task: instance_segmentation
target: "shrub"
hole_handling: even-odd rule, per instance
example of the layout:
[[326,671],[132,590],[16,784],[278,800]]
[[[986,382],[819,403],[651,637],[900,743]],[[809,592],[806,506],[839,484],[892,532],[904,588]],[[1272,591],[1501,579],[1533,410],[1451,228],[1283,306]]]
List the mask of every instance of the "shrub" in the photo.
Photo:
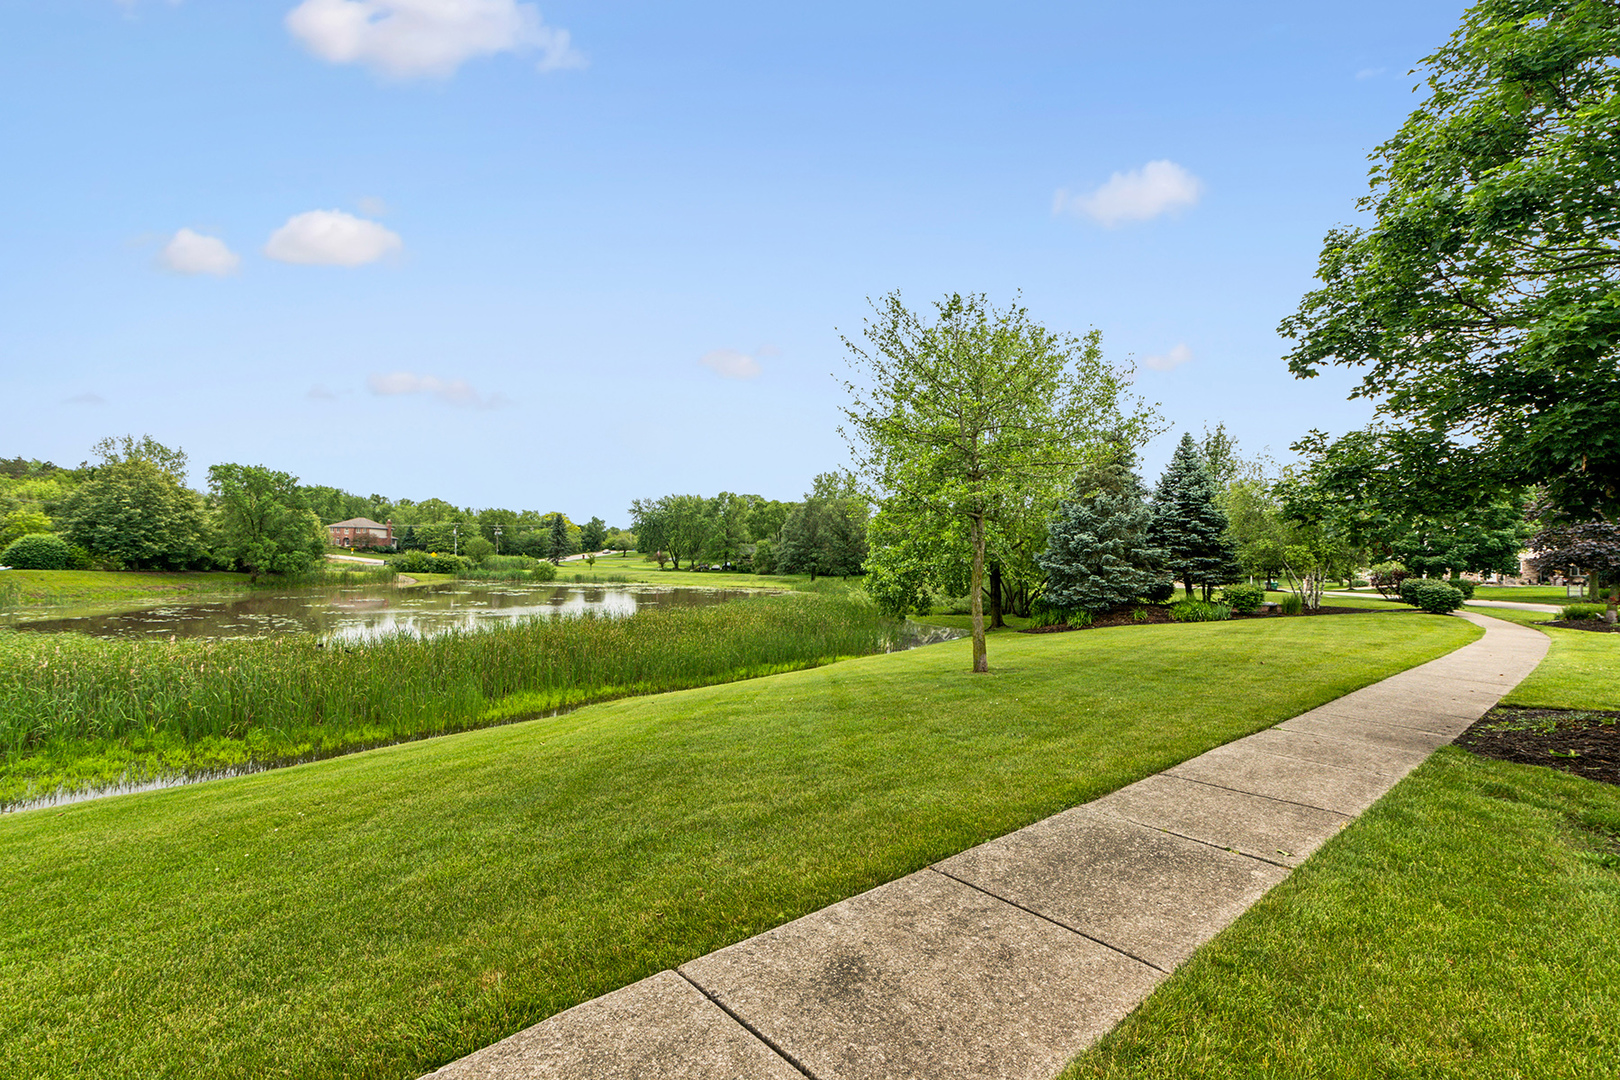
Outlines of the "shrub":
[[1469,580],[1460,578],[1452,578],[1446,583],[1459,591],[1462,595],[1465,601],[1473,599],[1475,590],[1475,583]]
[[1410,579],[1402,584],[1402,600],[1432,614],[1447,614],[1461,607],[1463,603],[1463,594],[1457,589],[1442,581]]
[[1166,577],[1144,593],[1142,599],[1152,603],[1163,603],[1171,599],[1174,595],[1176,587],[1175,580]]
[[1181,600],[1170,606],[1172,621],[1186,622],[1225,621],[1231,618],[1232,608],[1225,604],[1193,600]]
[[468,570],[468,561],[456,555],[431,553],[419,550],[414,550],[405,553],[393,561],[391,565],[397,572],[407,574],[416,573],[458,574]]
[[1030,624],[1034,627],[1065,625],[1075,628],[1090,626],[1093,620],[1092,612],[1082,609],[1051,606],[1037,602],[1033,611]]
[[1264,590],[1258,586],[1245,584],[1226,585],[1221,591],[1220,600],[1230,608],[1233,614],[1251,614],[1258,610],[1264,599]]
[[476,565],[481,565],[495,553],[495,547],[492,542],[481,536],[476,536],[466,542],[463,546],[467,557]]
[[556,566],[548,562],[541,562],[530,571],[531,579],[538,582],[549,582],[555,580],[558,572]]
[[73,560],[73,550],[67,542],[53,534],[37,533],[23,536],[12,542],[0,556],[0,563],[18,569],[41,570],[65,570]]
[[1279,610],[1281,615],[1301,615],[1304,610],[1304,599],[1298,592],[1285,594],[1279,604]]
[[1410,572],[1401,562],[1392,561],[1369,567],[1368,578],[1371,584],[1384,598],[1390,598],[1394,595],[1399,595],[1400,586],[1411,577]]
[[1603,619],[1605,609],[1602,605],[1583,603],[1577,603],[1564,606],[1561,610],[1559,618],[1563,621],[1580,621],[1590,619]]

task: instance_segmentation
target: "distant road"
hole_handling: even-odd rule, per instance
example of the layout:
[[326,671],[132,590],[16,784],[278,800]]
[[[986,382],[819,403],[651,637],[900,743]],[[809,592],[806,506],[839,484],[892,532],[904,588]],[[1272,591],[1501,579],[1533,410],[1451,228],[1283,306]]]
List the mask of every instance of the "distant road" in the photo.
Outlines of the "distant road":
[[381,566],[386,564],[385,560],[381,559],[347,555],[327,554],[326,558],[333,561],[350,562],[371,565]]

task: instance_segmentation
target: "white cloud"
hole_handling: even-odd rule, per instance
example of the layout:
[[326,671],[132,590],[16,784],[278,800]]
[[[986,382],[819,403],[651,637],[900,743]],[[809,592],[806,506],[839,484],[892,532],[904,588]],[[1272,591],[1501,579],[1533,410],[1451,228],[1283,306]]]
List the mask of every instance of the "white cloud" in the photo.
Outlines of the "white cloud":
[[337,395],[322,384],[316,384],[309,389],[306,394],[306,399],[314,401],[331,401],[337,399]]
[[401,371],[387,374],[373,374],[367,377],[367,386],[374,395],[388,397],[428,394],[448,404],[478,408],[494,408],[508,403],[502,395],[481,396],[465,379],[443,380],[431,375],[420,375]]
[[240,258],[219,238],[200,234],[188,228],[181,228],[166,243],[159,256],[160,262],[167,268],[178,273],[191,275],[202,274],[221,276],[233,273],[239,268]]
[[386,216],[390,209],[385,200],[374,196],[363,196],[358,200],[356,205],[361,212],[371,217],[379,217]]
[[98,406],[106,403],[106,399],[97,393],[91,392],[85,392],[63,399],[63,404]]
[[1141,361],[1145,367],[1157,371],[1170,371],[1187,363],[1194,359],[1193,353],[1185,343],[1178,343],[1166,353],[1147,356]]
[[1088,216],[1110,228],[1127,221],[1143,221],[1198,203],[1204,185],[1198,178],[1179,165],[1169,160],[1158,160],[1126,173],[1115,172],[1107,182],[1090,194],[1072,194],[1060,189],[1054,197],[1053,213],[1061,213],[1067,211]]
[[1364,80],[1374,78],[1383,74],[1387,70],[1381,66],[1376,68],[1364,68],[1357,71],[1353,77],[1357,80]]
[[288,30],[314,54],[333,63],[358,63],[395,78],[450,76],[464,62],[478,56],[539,50],[539,71],[584,67],[586,59],[572,47],[568,31],[545,25],[535,5],[511,0],[304,0],[284,19]]
[[[708,352],[700,358],[699,363],[725,378],[732,379],[751,379],[756,377],[762,372],[757,357],[730,349],[721,349]],[[767,350],[759,350],[763,355]]]
[[271,235],[264,249],[266,255],[279,261],[310,265],[360,266],[401,250],[404,244],[399,236],[381,225],[338,210],[314,210],[295,215]]

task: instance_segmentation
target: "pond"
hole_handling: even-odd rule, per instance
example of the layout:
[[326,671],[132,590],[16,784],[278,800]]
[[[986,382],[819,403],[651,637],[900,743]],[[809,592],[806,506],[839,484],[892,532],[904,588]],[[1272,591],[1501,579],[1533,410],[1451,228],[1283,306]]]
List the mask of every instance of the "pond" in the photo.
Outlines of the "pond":
[[620,618],[647,608],[705,606],[751,595],[751,590],[627,585],[613,586],[482,584],[460,583],[401,589],[387,587],[310,593],[260,594],[110,612],[13,621],[9,624],[19,631],[76,632],[98,637],[133,638],[213,638],[261,637],[287,633],[311,633],[333,642],[359,642],[393,634],[429,636],[455,629],[474,629],[510,620],[596,613]]

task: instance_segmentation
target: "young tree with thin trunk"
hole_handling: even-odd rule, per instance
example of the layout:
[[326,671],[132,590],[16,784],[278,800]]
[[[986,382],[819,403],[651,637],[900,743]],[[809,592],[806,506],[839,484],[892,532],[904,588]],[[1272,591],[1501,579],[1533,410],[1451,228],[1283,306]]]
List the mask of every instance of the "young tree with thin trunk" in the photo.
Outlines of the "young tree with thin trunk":
[[[844,338],[859,383],[846,382],[845,433],[859,468],[874,487],[879,510],[869,536],[908,551],[923,551],[955,521],[966,529],[974,672],[988,672],[983,605],[987,539],[990,531],[1031,502],[1053,506],[1075,471],[1105,448],[1105,433],[1115,433],[1134,446],[1154,434],[1156,414],[1126,393],[1130,372],[1105,363],[1096,330],[1079,339],[1035,324],[1023,307],[993,308],[982,294],[953,294],[935,303],[931,320],[910,311],[896,291],[873,303],[875,317],[865,321],[864,346]],[[924,557],[918,565],[938,574],[938,562]]]

